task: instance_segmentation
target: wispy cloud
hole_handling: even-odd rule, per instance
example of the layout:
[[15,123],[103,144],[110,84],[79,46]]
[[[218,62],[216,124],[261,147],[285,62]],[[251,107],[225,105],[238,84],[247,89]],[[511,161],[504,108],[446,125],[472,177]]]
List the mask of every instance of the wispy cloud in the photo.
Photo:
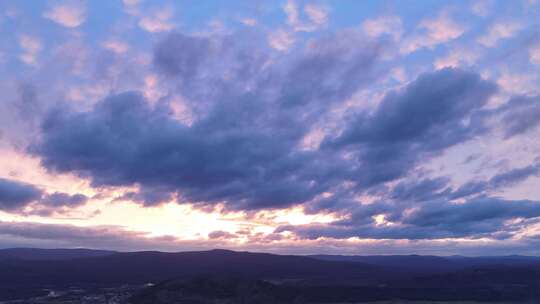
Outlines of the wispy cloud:
[[19,59],[26,64],[34,66],[37,65],[37,57],[43,47],[41,42],[39,38],[28,35],[21,35],[19,38],[19,45],[23,52],[19,55]]
[[298,6],[293,0],[289,0],[284,6],[283,9],[287,17],[287,23],[292,27],[294,31],[312,32],[326,25],[328,18],[328,9],[322,6],[317,5],[313,4],[308,4],[303,7],[303,11],[307,17],[307,20],[302,20],[300,8]]
[[492,12],[494,4],[495,4],[493,0],[478,0],[473,3],[471,7],[471,11],[476,15],[482,17],[487,17]]
[[86,19],[86,9],[83,2],[66,2],[64,3],[56,4],[51,6],[48,10],[44,12],[43,16],[48,19],[54,22],[65,27],[72,28],[78,27],[84,23]]
[[486,33],[477,39],[478,43],[486,47],[490,48],[496,46],[500,40],[507,39],[511,37],[522,29],[523,25],[518,22],[514,21],[508,21],[506,22],[498,22],[494,24],[488,29]]
[[293,34],[282,29],[274,32],[271,32],[268,36],[268,42],[271,47],[279,51],[283,52],[287,51],[291,48],[295,41],[294,35]]
[[154,33],[157,32],[164,32],[172,30],[175,27],[171,20],[173,16],[173,9],[169,7],[164,7],[150,12],[146,15],[142,16],[139,22],[139,27],[146,31]]
[[390,36],[397,40],[402,36],[403,32],[403,28],[401,18],[397,16],[389,15],[391,16],[384,16],[376,18],[370,19],[365,20],[362,24],[362,29],[368,36],[373,37],[377,37],[385,34]]
[[103,42],[102,46],[106,49],[118,54],[122,54],[126,52],[129,48],[128,44],[120,40],[114,39],[110,39]]
[[431,19],[426,19],[420,22],[418,26],[420,33],[414,34],[406,38],[405,39],[401,47],[401,52],[407,54],[423,48],[432,48],[443,43],[459,38],[460,36],[464,34],[467,28],[463,24],[459,23],[453,19],[448,11],[443,11],[438,17]]
[[528,50],[529,58],[530,62],[537,65],[540,65],[540,42],[536,42],[529,46]]
[[478,51],[474,51],[463,47],[459,47],[451,50],[449,52],[446,56],[440,57],[435,60],[434,65],[437,69],[441,69],[446,67],[450,67],[455,68],[462,66],[470,66],[480,57],[480,53]]
[[257,20],[253,18],[244,18],[239,21],[245,25],[250,26],[255,26],[257,24]]

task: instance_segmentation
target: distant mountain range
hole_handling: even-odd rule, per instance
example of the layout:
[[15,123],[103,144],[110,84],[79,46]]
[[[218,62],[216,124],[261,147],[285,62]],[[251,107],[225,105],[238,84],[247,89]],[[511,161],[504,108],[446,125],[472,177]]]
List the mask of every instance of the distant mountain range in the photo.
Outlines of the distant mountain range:
[[116,253],[115,251],[84,249],[47,249],[25,248],[12,248],[8,249],[0,249],[0,260],[7,259],[32,260],[65,260],[79,258],[98,257],[110,255]]
[[393,255],[363,256],[355,255],[351,256],[337,255],[313,255],[309,257],[329,261],[354,262],[362,263],[374,266],[390,267],[396,270],[404,270],[410,273],[426,274],[435,273],[441,273],[457,271],[469,268],[496,266],[523,266],[540,263],[540,257],[515,255],[507,256],[472,257],[458,256],[432,256],[410,255]]
[[204,290],[192,285],[202,281],[205,287],[216,285],[226,289],[242,281],[242,286],[250,286],[263,293],[273,291],[279,294],[319,294],[333,301],[356,300],[385,300],[389,298],[428,299],[445,300],[449,299],[466,300],[519,300],[540,299],[540,258],[523,256],[471,257],[452,256],[448,257],[411,255],[403,256],[351,256],[329,255],[298,256],[218,250],[170,253],[153,251],[135,252],[122,252],[82,249],[48,249],[17,248],[0,250],[0,300],[26,291],[30,294],[45,288],[64,288],[70,286],[108,286],[126,284],[161,283],[146,292],[141,301],[150,303],[155,295],[161,292],[160,288],[192,288],[188,290]]

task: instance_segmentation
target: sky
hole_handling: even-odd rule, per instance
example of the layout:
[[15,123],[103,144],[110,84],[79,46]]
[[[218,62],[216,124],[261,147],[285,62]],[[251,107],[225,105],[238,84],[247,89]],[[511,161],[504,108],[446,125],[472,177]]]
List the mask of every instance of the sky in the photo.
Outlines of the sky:
[[0,248],[23,247],[182,251],[221,248],[289,254],[331,253],[335,254],[540,255],[540,2],[532,0],[500,1],[352,1],[160,1],[140,0],[96,1],[0,1],[0,220]]

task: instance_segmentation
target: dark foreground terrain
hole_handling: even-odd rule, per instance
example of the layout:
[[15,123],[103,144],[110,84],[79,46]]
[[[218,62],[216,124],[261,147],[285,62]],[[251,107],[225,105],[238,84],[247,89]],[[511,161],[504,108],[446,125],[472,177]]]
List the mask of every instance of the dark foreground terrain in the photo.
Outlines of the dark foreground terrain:
[[131,303],[135,304],[168,303],[354,303],[366,302],[387,303],[435,303],[440,300],[449,303],[473,303],[468,301],[491,303],[540,303],[540,258],[519,256],[490,257],[382,256],[290,256],[220,250],[172,253],[154,252],[135,252],[125,253],[79,249],[44,250],[40,249],[0,249],[0,302],[9,303]]

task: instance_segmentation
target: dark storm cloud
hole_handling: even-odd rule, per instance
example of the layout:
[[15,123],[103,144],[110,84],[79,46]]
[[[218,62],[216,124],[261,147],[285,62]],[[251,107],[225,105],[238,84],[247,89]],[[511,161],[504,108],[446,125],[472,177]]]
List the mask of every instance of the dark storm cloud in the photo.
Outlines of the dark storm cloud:
[[56,192],[52,194],[45,193],[39,188],[33,185],[17,181],[0,178],[0,210],[3,210],[13,212],[19,212],[20,209],[32,203],[39,205],[41,209],[46,209],[48,214],[55,211],[58,207],[76,207],[85,204],[88,199],[85,195],[79,194],[72,195],[60,192]]
[[483,193],[487,191],[494,191],[517,184],[533,176],[540,176],[540,161],[524,167],[512,169],[495,175],[487,181],[471,181],[466,183],[448,195],[450,199],[455,199]]
[[426,178],[418,180],[413,179],[402,181],[395,186],[390,193],[390,198],[394,200],[403,201],[424,201],[431,200],[443,196],[451,190],[447,186],[450,179],[443,177],[439,177],[437,178]]
[[512,99],[505,105],[498,110],[502,113],[502,122],[504,129],[505,136],[508,138],[520,134],[534,128],[540,124],[540,96],[534,96],[532,97],[517,97]]
[[139,189],[138,191],[130,191],[115,199],[115,201],[128,200],[134,201],[148,206],[157,205],[163,203],[170,202],[173,198],[173,194],[171,190],[166,188],[152,188],[147,187]]
[[441,199],[454,200],[465,197],[484,195],[489,192],[497,191],[517,184],[531,177],[540,175],[540,162],[536,162],[521,168],[516,168],[496,174],[488,180],[475,180],[465,183],[454,190],[449,184],[450,179],[446,177],[424,178],[409,178],[397,183],[391,190],[386,187],[374,188],[368,193],[371,195],[376,195],[397,201],[407,201],[420,202]]
[[[513,202],[479,196],[496,188],[512,185],[538,173],[538,165],[504,172],[486,181],[475,181],[453,190],[447,177],[411,177],[421,163],[455,145],[468,141],[488,131],[487,118],[491,114],[482,108],[498,88],[471,71],[445,69],[421,75],[402,89],[388,93],[374,111],[352,114],[341,134],[327,134],[320,150],[303,150],[299,148],[303,138],[332,106],[345,101],[366,84],[377,78],[380,53],[385,43],[366,41],[346,31],[311,41],[303,52],[280,61],[263,51],[247,44],[227,43],[229,38],[218,39],[172,34],[159,42],[154,51],[154,64],[164,82],[173,86],[196,113],[191,125],[174,118],[169,106],[175,101],[159,101],[153,106],[137,92],[128,92],[109,96],[88,110],[79,112],[64,108],[50,112],[42,123],[42,138],[30,147],[31,152],[40,157],[43,167],[56,172],[73,173],[91,180],[93,186],[139,186],[137,191],[127,193],[117,200],[131,200],[150,206],[174,200],[208,206],[223,203],[228,210],[250,210],[287,207],[302,203],[307,213],[330,212],[343,217],[334,223],[280,228],[276,231],[290,230],[308,239],[323,236],[342,238],[354,236],[383,239],[422,239],[488,236],[492,238],[508,238],[520,225],[505,224],[506,220],[520,217],[532,219],[538,216],[537,203],[526,201]],[[356,196],[360,194],[375,195],[379,200],[372,204],[360,205]],[[373,217],[382,214],[397,225],[389,226],[376,224]],[[210,239],[223,239],[229,236],[220,231],[209,234]],[[453,199],[468,197],[463,205],[455,205]]]
[[42,194],[41,190],[32,185],[27,184],[11,180],[0,178],[0,210],[12,210],[17,209],[27,204],[40,198]]
[[489,182],[483,181],[471,181],[464,184],[451,193],[449,197],[452,199],[458,199],[464,197],[475,195],[483,192],[489,189]]
[[[342,37],[328,37],[324,42],[316,41],[305,55],[292,59],[293,63],[264,70],[265,57],[256,50],[246,50],[244,46],[233,46],[203,38],[188,37],[181,34],[173,34],[157,45],[154,60],[156,67],[189,97],[196,99],[195,108],[199,106],[199,98],[205,112],[192,125],[188,126],[170,116],[166,106],[151,107],[138,93],[125,93],[111,96],[96,105],[91,111],[78,113],[63,109],[50,113],[44,123],[42,141],[32,146],[30,150],[41,157],[43,166],[57,172],[72,172],[91,179],[94,186],[140,185],[141,192],[128,194],[148,205],[163,202],[170,193],[178,194],[182,200],[204,204],[225,202],[230,209],[280,208],[309,201],[316,195],[340,181],[339,177],[346,169],[346,164],[332,161],[336,157],[312,151],[300,151],[298,145],[319,113],[332,102],[348,97],[371,77],[370,70],[378,55],[377,47],[366,42],[366,48],[359,48]],[[336,43],[329,48],[327,39],[334,39]],[[292,109],[294,104],[304,104],[302,108]],[[157,196],[155,189],[165,194]]]
[[522,181],[532,176],[538,176],[540,173],[540,162],[524,167],[513,169],[496,175],[490,179],[490,183],[493,188],[505,186],[513,185]]
[[330,104],[337,101],[343,101],[363,85],[374,80],[375,76],[372,71],[376,62],[382,51],[387,46],[385,42],[369,43],[363,38],[350,31],[346,31],[322,38],[310,43],[303,57],[292,64],[292,68],[286,73],[285,80],[282,86],[282,93],[280,97],[280,104],[285,107],[303,106],[314,101],[324,104]]
[[238,236],[232,233],[224,231],[218,230],[214,231],[213,231],[208,234],[208,238],[213,239],[228,239],[237,238]]
[[212,50],[212,45],[209,39],[201,37],[188,36],[180,33],[175,33],[169,35],[158,43],[154,51],[154,63],[159,70],[169,76],[179,77],[182,81],[187,82],[198,76],[200,66],[206,61],[211,54]]
[[[356,214],[349,220],[342,220],[328,224],[312,224],[296,226],[281,226],[275,232],[291,231],[303,238],[315,239],[321,237],[344,238],[354,237],[380,239],[428,239],[466,237],[476,238],[481,237],[488,237],[498,239],[512,237],[512,233],[526,226],[519,223],[507,223],[508,220],[520,218],[525,220],[540,218],[540,202],[523,200],[519,201],[506,200],[490,197],[481,197],[458,204],[445,201],[436,201],[410,206],[396,205],[389,207],[388,203],[376,203],[357,207]],[[392,221],[393,225],[379,225],[369,218],[377,214],[384,214],[386,219]]]
[[[305,53],[282,66],[263,68],[265,55],[255,55],[259,50],[249,52],[242,46],[233,46],[203,38],[172,34],[157,45],[154,60],[157,68],[179,86],[180,91],[194,98],[208,98],[204,115],[189,126],[172,118],[165,107],[152,107],[137,93],[126,93],[112,96],[97,104],[91,111],[78,113],[64,110],[51,113],[43,125],[43,139],[31,148],[32,152],[41,156],[43,166],[58,172],[72,172],[91,179],[94,186],[140,185],[140,193],[127,194],[149,206],[169,199],[169,193],[178,194],[184,200],[206,204],[224,202],[232,209],[280,208],[312,200],[316,195],[347,180],[360,179],[363,187],[397,178],[411,169],[419,158],[471,138],[483,130],[472,116],[496,88],[481,79],[476,74],[455,70],[444,70],[422,76],[401,92],[390,93],[373,116],[361,115],[337,138],[324,143],[337,149],[353,146],[358,147],[359,166],[341,158],[332,151],[302,151],[298,149],[299,142],[330,104],[347,99],[373,76],[372,69],[380,51],[380,44],[362,41],[348,34],[341,33],[311,42]],[[236,82],[253,85],[248,91]],[[252,54],[243,61],[239,60],[242,54]],[[471,119],[468,124],[461,123],[464,118]],[[227,72],[228,77],[223,78],[220,72]],[[356,167],[357,177],[352,174]]]
[[53,193],[44,195],[40,200],[40,203],[52,207],[73,206],[79,206],[84,204],[88,201],[88,197],[84,195],[80,194],[71,195],[69,194],[58,192]]
[[[442,177],[417,179],[411,178],[403,180],[391,188],[385,187],[376,187],[367,193],[379,197],[378,201],[368,204],[362,204],[348,193],[340,193],[327,198],[314,200],[305,211],[312,212],[333,212],[346,217],[330,224],[319,224],[299,226],[281,226],[276,232],[295,231],[302,237],[313,239],[324,237],[346,238],[353,237],[383,239],[428,239],[466,237],[472,238],[487,237],[494,239],[504,239],[512,237],[518,230],[523,228],[531,221],[540,219],[540,202],[521,200],[515,201],[486,196],[484,194],[514,185],[532,176],[538,176],[540,172],[540,165],[533,163],[531,165],[502,172],[485,181],[472,181],[454,190],[449,186],[449,179]],[[377,225],[373,217],[379,215],[384,215],[386,220],[399,225]],[[454,200],[469,197],[462,203],[458,203]],[[506,221],[513,219],[522,219],[513,224]]]
[[19,84],[18,89],[19,97],[15,105],[21,117],[26,120],[35,121],[36,117],[42,114],[43,109],[38,99],[38,90],[34,84],[26,82],[24,82]]
[[[502,225],[502,221],[515,218],[535,218],[540,216],[540,203],[535,201],[521,200],[512,201],[489,197],[481,197],[459,204],[454,204],[434,202],[423,205],[417,210],[406,216],[404,223],[411,224],[422,227],[431,226],[443,227],[448,230],[453,231],[460,231],[464,225],[466,227],[470,224],[481,224],[495,219],[497,224]],[[493,226],[494,230],[502,227]]]
[[326,139],[322,146],[335,149],[347,148],[357,155],[360,166],[358,178],[363,185],[373,185],[395,179],[402,176],[415,166],[420,159],[424,159],[449,147],[473,138],[486,130],[479,111],[496,91],[496,87],[493,83],[482,80],[478,74],[452,69],[445,69],[430,73],[423,74],[402,90],[387,94],[374,113],[361,113],[354,118],[340,136]]
[[[388,46],[388,42],[371,40],[354,31],[341,31],[310,41],[304,50],[293,56],[278,58],[272,57],[266,49],[259,47],[265,44],[258,35],[239,33],[214,39],[188,36],[180,33],[171,34],[157,44],[154,51],[154,65],[167,82],[177,85],[181,94],[194,100],[196,108],[203,104],[208,107],[203,109],[208,112],[221,110],[218,103],[234,109],[242,108],[241,113],[234,113],[242,116],[246,114],[253,115],[267,123],[271,120],[274,125],[286,123],[305,129],[313,115],[319,114],[334,103],[343,101],[364,85],[372,82],[377,76],[376,70],[383,49]],[[247,43],[238,41],[252,41]]]
[[33,152],[41,155],[43,166],[58,172],[75,172],[84,177],[91,177],[94,186],[109,185],[117,186],[138,184],[145,188],[159,187],[164,190],[182,190],[181,195],[188,200],[198,202],[230,201],[232,206],[246,208],[281,207],[308,200],[319,191],[317,182],[299,174],[312,158],[309,153],[292,151],[291,142],[285,139],[277,140],[272,133],[267,133],[254,129],[207,129],[206,120],[188,127],[157,108],[153,108],[139,95],[132,92],[109,97],[89,112],[77,113],[63,112],[51,114],[44,125],[43,142],[33,147]]

